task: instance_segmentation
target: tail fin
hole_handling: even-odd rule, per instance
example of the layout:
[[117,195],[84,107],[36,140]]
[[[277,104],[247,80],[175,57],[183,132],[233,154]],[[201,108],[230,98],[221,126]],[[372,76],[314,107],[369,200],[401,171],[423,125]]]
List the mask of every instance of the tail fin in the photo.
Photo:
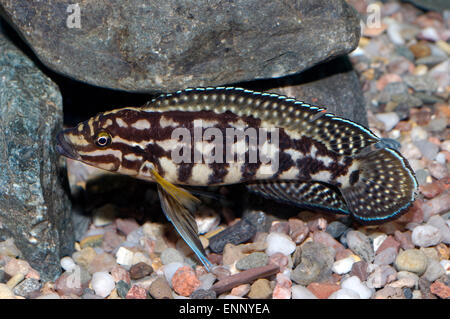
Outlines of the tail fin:
[[366,223],[370,223],[383,222],[389,219],[399,217],[414,201],[418,185],[413,172],[407,161],[401,154],[394,150],[389,148],[377,149],[372,150],[358,154],[353,158],[360,163],[358,168],[349,173],[349,182],[341,188],[341,192],[353,216],[357,219]]

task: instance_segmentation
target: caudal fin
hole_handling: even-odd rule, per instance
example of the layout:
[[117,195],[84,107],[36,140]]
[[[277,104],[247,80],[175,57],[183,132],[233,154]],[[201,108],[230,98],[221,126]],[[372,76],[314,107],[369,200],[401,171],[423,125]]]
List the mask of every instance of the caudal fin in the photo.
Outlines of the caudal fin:
[[382,222],[400,216],[411,205],[415,198],[418,185],[413,172],[407,161],[401,154],[394,150],[389,148],[382,148],[360,153],[354,157],[358,164],[358,168],[349,173],[348,183],[341,188],[341,192],[353,216],[362,221],[368,223]]

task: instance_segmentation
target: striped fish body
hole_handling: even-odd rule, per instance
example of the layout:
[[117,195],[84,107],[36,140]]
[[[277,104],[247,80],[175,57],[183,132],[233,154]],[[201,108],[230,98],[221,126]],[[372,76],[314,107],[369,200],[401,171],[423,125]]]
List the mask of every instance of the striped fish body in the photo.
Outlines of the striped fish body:
[[[414,174],[406,161],[397,151],[379,146],[380,139],[361,125],[325,112],[325,110],[299,101],[274,94],[255,92],[238,88],[221,87],[190,89],[160,96],[140,108],[128,107],[99,114],[74,128],[63,131],[58,137],[57,148],[63,155],[103,169],[140,178],[158,183],[164,211],[175,226],[178,216],[173,207],[178,205],[178,210],[195,211],[195,199],[178,185],[190,185],[201,186],[246,183],[249,190],[269,198],[297,205],[306,204],[310,206],[350,214],[362,221],[381,221],[397,216],[413,202],[417,186]],[[188,235],[196,232],[195,226],[191,225]],[[180,218],[178,225],[184,221]]]

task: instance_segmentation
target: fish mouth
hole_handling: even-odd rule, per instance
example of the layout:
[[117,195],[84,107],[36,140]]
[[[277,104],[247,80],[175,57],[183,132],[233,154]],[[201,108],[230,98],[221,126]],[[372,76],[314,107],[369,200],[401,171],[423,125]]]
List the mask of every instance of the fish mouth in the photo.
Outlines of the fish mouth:
[[60,154],[64,156],[75,160],[79,160],[80,156],[75,152],[71,146],[67,141],[65,137],[65,131],[62,131],[57,135],[56,140],[57,140],[56,149]]

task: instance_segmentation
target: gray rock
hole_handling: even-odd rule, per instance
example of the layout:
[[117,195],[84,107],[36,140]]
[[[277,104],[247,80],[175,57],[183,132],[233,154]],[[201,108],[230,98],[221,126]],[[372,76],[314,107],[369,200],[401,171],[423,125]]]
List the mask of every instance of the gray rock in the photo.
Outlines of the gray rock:
[[116,287],[118,296],[125,299],[126,296],[131,287],[130,286],[129,284],[122,280],[121,280],[116,283]]
[[319,282],[327,278],[331,274],[332,270],[331,270],[334,260],[335,252],[332,248],[316,242],[306,242],[301,249],[301,259],[300,263],[293,271],[291,275],[291,279],[298,284],[305,286],[313,282]]
[[436,158],[437,154],[439,151],[439,146],[426,140],[418,140],[420,141],[415,141],[414,144],[418,147],[421,152],[423,156],[430,160],[434,160]]
[[374,252],[372,244],[369,237],[362,233],[358,231],[349,231],[346,236],[348,246],[352,251],[358,255],[365,261],[369,263],[374,260]]
[[56,133],[62,129],[62,99],[56,85],[49,79],[21,52],[4,37],[0,30],[0,150],[0,221],[2,225],[0,232],[0,241],[12,237],[17,247],[32,267],[41,273],[41,279],[45,281],[55,279],[61,272],[59,261],[62,257],[71,254],[74,241],[70,213],[70,203],[63,190],[58,162],[58,156],[53,146]]
[[26,278],[13,289],[14,294],[19,296],[28,297],[32,292],[40,290],[42,286],[41,282],[39,280],[32,278]]
[[432,259],[428,259],[428,265],[426,270],[424,274],[423,275],[424,278],[431,282],[433,282],[443,275],[445,275],[446,272],[444,268],[440,263],[439,261]]
[[254,252],[236,262],[236,268],[240,270],[246,270],[251,269],[257,267],[261,267],[267,265],[269,259],[268,255],[262,252]]
[[256,79],[279,77],[299,72],[330,58],[350,52],[357,46],[360,34],[359,18],[355,10],[343,0],[301,0],[293,2],[278,0],[240,0],[230,1],[212,0],[202,5],[196,1],[151,1],[145,0],[79,2],[79,26],[76,17],[77,11],[68,6],[73,2],[50,0],[35,2],[23,0],[12,1],[0,0],[0,11],[31,46],[41,61],[53,70],[79,80],[99,86],[132,91],[172,91],[187,87],[220,85]]
[[212,290],[198,289],[195,291],[190,295],[190,299],[216,299],[216,295],[215,291]]
[[437,90],[438,86],[438,85],[435,79],[428,75],[408,75],[403,78],[406,84],[410,87],[419,92],[433,92]]
[[183,256],[179,251],[174,248],[169,247],[169,248],[164,249],[160,256],[162,264],[166,265],[167,264],[174,262],[181,262],[181,264],[184,260],[184,258]]
[[385,284],[391,282],[396,279],[396,275],[397,273],[394,268],[387,265],[383,265],[378,267],[369,276],[366,283],[368,288],[380,288],[385,286]]
[[334,221],[327,225],[326,232],[330,234],[333,238],[339,238],[348,228],[349,227],[338,221]]
[[231,243],[235,245],[245,242],[251,239],[256,233],[256,227],[248,222],[247,220],[243,219],[215,235],[209,239],[209,246],[212,251],[216,253],[221,253],[227,243]]

